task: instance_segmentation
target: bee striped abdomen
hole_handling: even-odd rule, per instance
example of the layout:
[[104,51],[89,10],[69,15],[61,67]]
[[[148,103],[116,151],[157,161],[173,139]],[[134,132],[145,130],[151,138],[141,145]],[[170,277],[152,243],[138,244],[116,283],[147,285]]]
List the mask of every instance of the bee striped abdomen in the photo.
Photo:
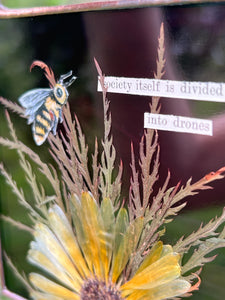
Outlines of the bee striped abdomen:
[[54,116],[52,119],[50,111],[48,111],[45,105],[45,103],[38,111],[36,116],[35,121],[33,125],[33,134],[35,141],[38,144],[36,145],[41,145],[45,140],[49,132],[52,128],[54,121]]
[[47,127],[51,126],[51,119],[47,118],[47,120],[42,112],[42,116],[41,114],[37,115],[36,120],[36,122],[41,123],[44,127],[49,128]]

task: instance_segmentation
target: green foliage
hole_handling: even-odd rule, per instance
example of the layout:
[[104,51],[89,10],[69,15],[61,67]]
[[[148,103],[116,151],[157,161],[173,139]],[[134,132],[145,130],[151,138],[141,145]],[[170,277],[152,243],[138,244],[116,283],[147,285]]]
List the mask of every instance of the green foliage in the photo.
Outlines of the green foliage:
[[31,7],[46,6],[63,5],[65,5],[72,1],[70,1],[64,0],[66,1],[52,0],[15,0],[3,0],[2,3],[5,6],[9,8],[20,8]]
[[26,8],[31,7],[50,6],[64,5],[75,4],[92,2],[92,0],[1,0],[2,4],[8,8]]

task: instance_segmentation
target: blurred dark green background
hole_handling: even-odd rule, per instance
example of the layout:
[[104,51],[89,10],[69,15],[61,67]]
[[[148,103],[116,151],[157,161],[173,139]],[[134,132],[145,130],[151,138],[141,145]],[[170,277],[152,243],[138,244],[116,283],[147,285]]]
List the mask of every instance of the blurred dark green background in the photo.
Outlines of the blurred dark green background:
[[31,0],[33,1],[27,0],[2,0],[1,3],[7,7],[10,8],[25,8],[29,7],[46,6],[50,6],[65,5],[74,4],[91,2],[91,0]]
[[[225,82],[225,5],[207,5],[205,6],[185,6],[101,12],[89,12],[57,15],[18,19],[0,20],[0,95],[12,101],[17,101],[19,95],[27,90],[38,87],[47,87],[47,82],[41,70],[36,67],[30,74],[29,67],[32,61],[36,59],[42,60],[53,68],[56,78],[70,70],[78,77],[75,83],[69,88],[70,96],[69,100],[72,112],[76,113],[81,123],[91,150],[94,142],[94,135],[101,136],[102,132],[102,123],[101,96],[96,90],[97,77],[93,62],[93,55],[97,58],[103,70],[107,75],[126,76],[152,77],[155,70],[155,62],[157,41],[156,37],[159,33],[159,26],[144,29],[140,32],[140,27],[136,25],[138,15],[147,10],[152,15],[160,15],[165,25],[167,41],[166,51],[171,57],[173,67],[178,71],[180,80],[213,81]],[[129,177],[130,141],[124,148],[121,142],[121,138],[134,141],[136,148],[143,131],[142,115],[148,108],[148,98],[130,96],[129,100],[132,106],[124,104],[123,110],[116,108],[117,102],[123,103],[123,99],[129,99],[127,95],[119,98],[115,95],[109,95],[112,111],[114,139],[117,149],[118,157],[122,157],[125,165],[124,193],[127,198]],[[208,221],[216,215],[220,215],[225,202],[225,190],[220,188],[219,195],[209,191],[204,192],[200,203],[196,195],[190,206],[173,223],[168,225],[168,230],[165,241],[172,244],[181,236],[197,229],[202,221]],[[202,273],[202,284],[199,292],[195,292],[192,299],[217,300],[224,300],[225,288],[225,251],[220,249],[217,259],[205,267]],[[20,232],[15,228],[1,221],[1,230],[4,249],[19,269],[28,271],[32,269],[25,260],[30,236],[26,233]],[[8,215],[27,224],[26,212],[18,204],[16,198],[5,183],[4,178],[0,177],[0,209],[2,214]],[[35,146],[30,129],[25,120],[12,113],[11,115],[19,138],[37,152],[43,160],[54,163],[49,154],[47,143],[40,147]],[[18,183],[24,189],[28,199],[32,202],[32,194],[26,182],[19,166],[17,154],[13,151],[0,147],[0,159]],[[225,104],[220,104],[190,101],[190,106],[194,116],[200,117],[213,116],[225,110]],[[7,266],[5,264],[5,270],[7,286],[12,290],[26,296],[26,292]],[[173,161],[162,162],[162,170],[172,169],[172,174],[177,178],[170,183],[175,184],[178,177],[183,183],[192,175],[184,170],[176,172]],[[0,106],[0,136],[8,136],[8,130],[4,114],[4,108]],[[136,131],[128,130],[123,124],[124,120],[135,113],[138,121],[133,121]],[[152,41],[155,53],[146,54],[142,48],[144,44]],[[161,151],[167,152],[170,146],[164,143]],[[141,35],[143,44],[134,43]],[[98,24],[102,23],[101,32],[95,24],[98,19]],[[225,153],[220,166],[225,165]],[[46,186],[47,194],[51,195],[51,190]],[[127,61],[120,61],[122,56],[127,57]],[[119,18],[124,21],[120,24],[116,24]],[[133,56],[131,62],[129,55],[131,51]],[[115,69],[119,65],[122,71]],[[175,153],[175,156],[182,155],[182,153]],[[111,60],[107,61],[107,54]],[[215,169],[219,168],[215,162]],[[201,160],[199,164],[205,164]]]
[[27,7],[44,6],[49,6],[67,4],[72,1],[68,1],[50,0],[44,1],[40,0],[36,1],[35,0],[31,1],[23,0],[18,0],[20,1],[14,0],[13,1],[11,0],[7,1],[3,0],[2,3],[4,5],[9,8],[22,8]]

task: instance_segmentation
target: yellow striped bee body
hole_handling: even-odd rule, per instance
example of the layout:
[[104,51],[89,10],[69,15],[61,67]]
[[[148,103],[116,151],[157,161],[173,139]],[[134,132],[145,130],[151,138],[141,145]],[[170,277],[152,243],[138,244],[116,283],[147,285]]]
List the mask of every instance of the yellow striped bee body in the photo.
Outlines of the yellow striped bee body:
[[[69,94],[67,88],[69,86],[75,81],[76,77],[72,75],[72,70],[66,74],[60,76],[60,78],[57,83],[55,80],[53,71],[44,63],[40,61],[34,61],[31,66],[30,71],[34,66],[38,66],[45,70],[45,75],[49,81],[50,85],[50,88],[44,88],[34,89],[26,92],[20,96],[18,100],[21,105],[25,108],[25,115],[28,116],[28,124],[32,124],[32,129],[34,140],[37,145],[41,145],[46,139],[51,130],[55,136],[58,123],[63,121],[62,113],[62,109],[68,98]],[[63,81],[66,79],[71,76],[72,76],[69,81],[65,82]]]

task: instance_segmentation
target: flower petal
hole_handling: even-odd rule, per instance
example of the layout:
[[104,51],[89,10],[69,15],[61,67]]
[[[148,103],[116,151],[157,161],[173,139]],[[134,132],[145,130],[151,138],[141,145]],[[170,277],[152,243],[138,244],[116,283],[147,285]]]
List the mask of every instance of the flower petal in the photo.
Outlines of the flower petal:
[[112,281],[115,283],[126,265],[131,256],[132,253],[135,252],[137,244],[138,244],[143,227],[143,219],[144,218],[141,217],[137,218],[128,225],[124,234],[120,233],[117,234],[122,235],[120,239],[120,243],[117,252],[115,250],[115,252],[112,263]]
[[163,257],[152,264],[137,274],[129,281],[120,287],[122,291],[126,290],[135,289],[148,289],[153,288],[166,283],[175,279],[180,276],[180,267],[178,262],[180,257],[178,254],[172,253]]
[[143,270],[148,266],[158,260],[161,256],[163,248],[163,244],[162,242],[158,242],[153,246],[151,250],[142,263],[138,269],[136,273],[137,274],[141,272]]
[[87,278],[90,274],[90,272],[87,267],[86,263],[77,243],[75,236],[71,227],[65,215],[58,205],[54,205],[49,211],[49,219],[50,225],[53,231],[65,250],[68,255],[71,259],[73,263],[83,278],[85,277]]
[[[56,237],[50,229],[45,225],[41,223],[37,223],[35,227],[35,233],[34,233],[36,241],[31,244],[31,246],[38,250],[45,255],[58,270],[57,275],[60,279],[61,273],[65,273],[73,281],[74,289],[79,290],[82,283],[82,280],[74,265],[69,257]],[[43,270],[45,267],[43,265]],[[28,258],[29,260],[29,255]]]
[[[35,246],[32,246],[33,249],[30,249],[28,253],[28,258],[31,263],[41,268],[45,271],[47,271],[50,275],[59,280],[65,285],[71,288],[72,290],[74,287],[73,280],[64,272],[63,272],[54,264],[41,252],[36,249],[35,250]],[[61,274],[60,275],[60,276],[57,275]]]
[[142,290],[132,290],[130,294],[126,298],[126,300],[137,300],[135,299],[142,300],[161,300],[170,298],[183,295],[183,294],[187,293],[191,286],[191,285],[188,281],[181,279],[177,279],[168,283],[154,288]]
[[30,293],[30,297],[35,300],[63,300],[61,299],[63,298],[59,297],[52,295],[41,292],[34,290],[33,289]]
[[[114,208],[110,199],[109,198],[105,198],[101,203],[101,207],[100,209],[103,222],[104,230],[104,237],[107,254],[107,262],[105,265],[105,273],[108,274],[109,272],[111,260],[112,257],[115,240],[115,221]],[[107,277],[106,280],[107,282]]]
[[110,258],[108,257],[108,253],[106,245],[108,244],[106,237],[108,238],[101,215],[100,209],[91,194],[87,192],[82,193],[81,201],[76,199],[76,197],[72,197],[72,202],[75,206],[73,219],[75,224],[76,232],[79,244],[83,252],[84,256],[89,268],[94,275],[103,280],[107,280],[110,264]]
[[29,278],[32,283],[37,289],[42,291],[50,295],[52,295],[64,300],[78,300],[80,299],[79,295],[60,285],[59,285],[43,276],[35,273],[31,273],[29,277]]

